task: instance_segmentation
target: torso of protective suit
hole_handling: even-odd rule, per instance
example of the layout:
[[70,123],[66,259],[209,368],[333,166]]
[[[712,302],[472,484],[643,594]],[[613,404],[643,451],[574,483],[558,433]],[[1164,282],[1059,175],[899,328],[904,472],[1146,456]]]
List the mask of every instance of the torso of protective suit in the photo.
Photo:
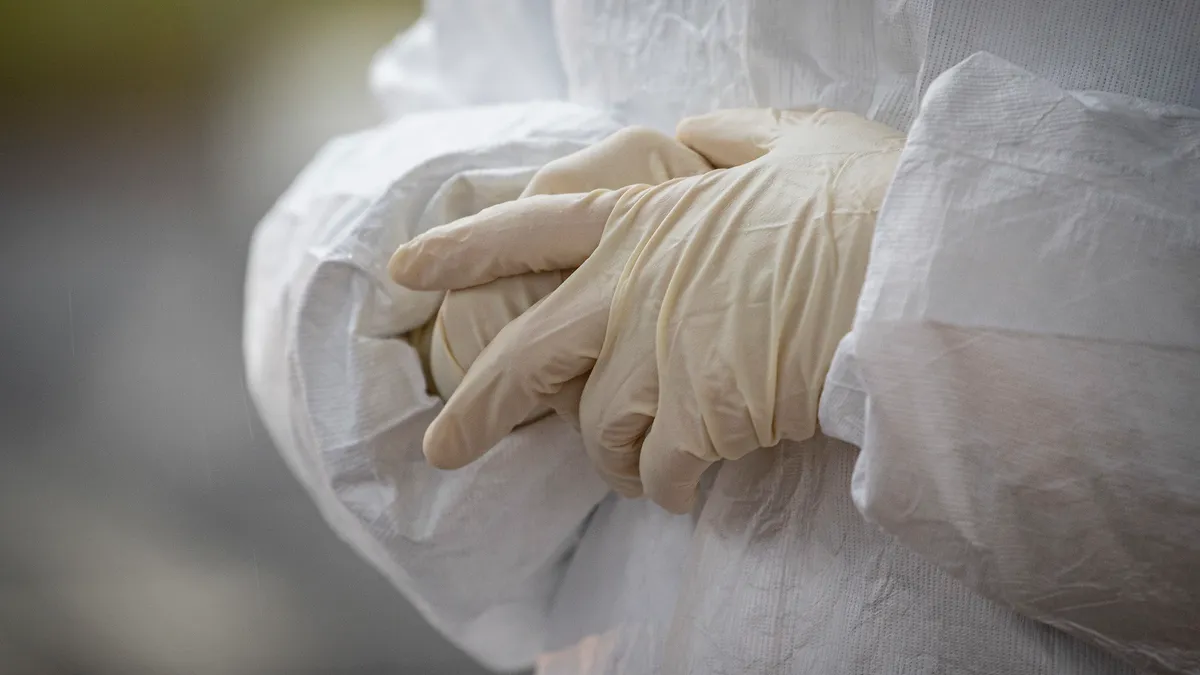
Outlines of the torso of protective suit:
[[595,477],[573,430],[554,417],[520,428],[486,458],[458,472],[440,472],[424,464],[420,437],[441,403],[430,394],[415,351],[398,337],[429,323],[442,297],[399,289],[387,281],[386,262],[395,246],[424,230],[520,195],[536,169],[635,123],[670,132],[682,117],[721,108],[822,106],[851,111],[906,132],[934,78],[976,51],[987,50],[1067,89],[1098,89],[1170,103],[1200,105],[1200,4],[1182,0],[1149,4],[1107,0],[1047,3],[1030,0],[989,1],[787,0],[524,0],[499,6],[486,0],[432,0],[422,21],[378,56],[371,82],[393,118],[381,127],[331,143],[281,200],[256,233],[248,269],[245,351],[251,392],[273,438],[332,526],[455,643],[493,668],[514,669],[535,663],[540,674],[659,673],[1128,673],[1133,669],[1106,652],[983,598],[865,521],[850,497],[857,447],[825,434],[721,464],[708,476],[693,514],[673,517],[648,501],[618,499]]

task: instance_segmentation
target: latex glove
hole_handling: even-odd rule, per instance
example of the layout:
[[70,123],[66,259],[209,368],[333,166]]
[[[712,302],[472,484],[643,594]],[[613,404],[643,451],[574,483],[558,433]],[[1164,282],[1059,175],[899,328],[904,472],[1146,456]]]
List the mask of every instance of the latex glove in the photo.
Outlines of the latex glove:
[[[427,366],[427,381],[433,382],[435,393],[447,398],[457,389],[470,366],[501,329],[559,286],[570,271],[554,270],[502,278],[477,286],[448,292],[433,321],[409,336]],[[658,184],[674,178],[702,174],[713,168],[704,158],[672,137],[647,128],[631,127],[619,131],[591,147],[549,163],[536,173],[521,196],[584,192],[596,189],[613,189],[636,184]],[[540,407],[525,417],[526,422],[548,413],[550,408]]]
[[579,268],[551,295],[504,328],[478,359],[425,436],[426,458],[444,468],[462,467],[485,452],[531,411],[586,376],[578,408],[586,448],[610,484],[627,496],[644,493],[672,512],[689,510],[700,475],[714,460],[739,458],[755,449],[809,438],[815,431],[819,391],[838,341],[849,330],[865,271],[875,219],[905,139],[897,132],[849,113],[815,111],[783,113],[761,110],[724,112],[684,121],[677,136],[717,165],[746,164],[664,184],[569,195],[537,197],[501,205],[429,232],[396,251],[391,268],[395,281],[416,289],[459,288],[529,271]]

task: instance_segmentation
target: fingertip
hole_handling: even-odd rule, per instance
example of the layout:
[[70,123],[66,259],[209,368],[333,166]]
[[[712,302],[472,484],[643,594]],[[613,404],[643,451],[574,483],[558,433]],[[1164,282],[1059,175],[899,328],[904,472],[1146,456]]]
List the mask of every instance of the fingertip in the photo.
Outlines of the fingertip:
[[676,514],[685,514],[693,509],[700,479],[711,463],[686,451],[667,446],[644,444],[640,464],[642,482],[646,496],[669,512]]
[[598,472],[611,489],[623,497],[634,499],[644,496],[644,489],[639,471],[638,443],[617,448],[600,445],[586,434],[584,434],[584,445]]
[[694,488],[692,493],[684,497],[680,497],[674,500],[655,499],[654,501],[661,507],[669,513],[676,515],[684,515],[689,513],[694,509],[695,495]]
[[592,457],[595,465],[602,478],[614,492],[625,498],[632,499],[637,499],[645,496],[645,490],[637,469],[638,458],[636,454],[632,455],[623,463],[632,465],[632,469],[625,469],[614,465],[614,461],[610,458],[606,459],[596,456],[593,452]]
[[646,496],[669,513],[680,515],[691,512],[694,506],[697,487],[695,483],[684,485],[674,485],[667,489],[655,481],[648,481]]
[[611,488],[622,497],[629,499],[638,499],[644,496],[644,490],[640,481],[612,481],[608,481]]
[[691,512],[694,507],[695,497],[695,486],[692,486],[689,492],[676,491],[671,494],[665,494],[661,493],[653,494],[647,494],[648,497],[662,508],[668,512],[675,515],[683,515]]
[[389,260],[387,267],[389,276],[394,283],[413,290],[428,290],[421,287],[420,277],[416,274],[414,262],[418,255],[419,239],[414,239],[396,249]]
[[451,224],[431,229],[398,247],[388,261],[388,274],[394,282],[411,290],[422,291],[436,291],[453,290],[489,282],[497,278],[487,274],[482,265],[472,266],[467,262],[477,258],[477,251],[463,244],[462,231],[470,232],[469,227],[473,227],[467,218]]
[[461,435],[454,433],[454,425],[439,415],[426,430],[423,440],[423,453],[428,464],[438,469],[445,470],[454,470],[459,469],[469,464],[476,458],[463,450]]

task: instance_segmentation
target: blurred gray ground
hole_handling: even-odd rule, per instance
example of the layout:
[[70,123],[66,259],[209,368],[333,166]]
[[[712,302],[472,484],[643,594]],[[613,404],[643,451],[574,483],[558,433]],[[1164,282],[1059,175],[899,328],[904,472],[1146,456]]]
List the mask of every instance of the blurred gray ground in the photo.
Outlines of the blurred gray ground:
[[0,673],[7,675],[186,673],[192,674],[469,673],[481,671],[428,627],[388,584],[332,535],[274,450],[245,394],[240,349],[243,272],[251,228],[323,141],[337,133],[374,124],[378,114],[365,90],[366,67],[371,53],[416,16],[415,2],[239,0],[44,1],[0,3],[0,491]]

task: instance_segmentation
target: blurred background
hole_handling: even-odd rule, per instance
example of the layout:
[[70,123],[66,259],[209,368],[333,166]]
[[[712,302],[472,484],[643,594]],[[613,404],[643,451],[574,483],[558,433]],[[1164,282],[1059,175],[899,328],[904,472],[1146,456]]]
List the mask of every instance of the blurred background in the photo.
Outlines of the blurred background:
[[374,52],[419,15],[419,3],[399,0],[0,0],[0,512],[0,673],[6,675],[187,674],[481,673],[426,625],[387,583],[333,536],[273,449],[245,394],[240,348],[243,271],[251,229],[321,144],[335,134],[375,124],[380,114],[366,91],[367,65]]

